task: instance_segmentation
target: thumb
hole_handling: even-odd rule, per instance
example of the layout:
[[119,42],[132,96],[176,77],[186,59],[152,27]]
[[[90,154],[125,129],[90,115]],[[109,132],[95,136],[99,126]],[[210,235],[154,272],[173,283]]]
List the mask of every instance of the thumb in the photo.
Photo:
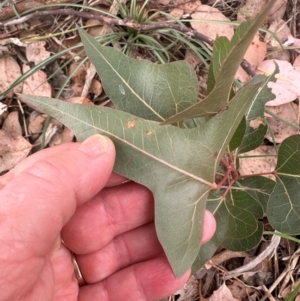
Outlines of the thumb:
[[89,138],[81,144],[74,144],[66,151],[58,152],[59,145],[52,156],[48,154],[45,158],[36,162],[32,159],[32,165],[21,172],[0,191],[1,206],[0,215],[2,221],[0,224],[0,232],[3,240],[8,240],[21,239],[25,242],[29,242],[35,255],[44,256],[54,244],[62,228],[74,213],[77,206],[82,204],[90,199],[100,191],[106,183],[112,171],[115,158],[115,151],[113,143],[107,137],[96,135]]

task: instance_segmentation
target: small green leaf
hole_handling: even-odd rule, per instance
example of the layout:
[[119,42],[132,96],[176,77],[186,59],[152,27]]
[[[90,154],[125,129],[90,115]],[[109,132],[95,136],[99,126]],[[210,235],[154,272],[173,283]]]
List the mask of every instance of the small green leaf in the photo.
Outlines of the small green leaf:
[[[267,77],[267,79],[258,92],[249,108],[249,109],[246,115],[246,129],[244,137],[239,147],[238,152],[240,153],[247,152],[256,148],[260,146],[264,139],[268,126],[264,122],[264,112],[265,104],[269,101],[275,98],[275,95],[271,91],[271,90],[268,86],[269,81],[275,82],[276,80],[275,75],[279,72],[277,64],[276,68],[273,74]],[[259,80],[257,76],[255,77]]]
[[202,247],[193,265],[193,270],[195,271],[202,267],[205,262],[211,257],[220,245],[222,245],[229,250],[238,251],[245,251],[253,248],[260,242],[263,231],[263,227],[261,222],[258,222],[258,219],[262,218],[263,214],[262,206],[248,194],[244,191],[232,191],[226,195],[226,199],[222,198],[222,193],[225,191],[213,192],[210,193],[207,201],[207,209],[213,213],[217,222],[217,230],[212,239],[203,246]]
[[261,145],[263,141],[268,128],[269,127],[262,122],[264,121],[260,121],[263,123],[257,126],[255,128],[249,125],[249,121],[246,125],[245,135],[244,136],[238,150],[239,153],[243,153],[255,149]]
[[229,52],[231,47],[230,42],[227,38],[228,37],[218,37],[215,41],[213,51],[211,62],[209,68],[208,78],[207,83],[207,94],[209,94],[213,89],[215,87],[216,79],[218,73],[222,64]]
[[167,124],[179,122],[190,118],[214,115],[224,108],[229,101],[232,83],[237,70],[254,36],[276,0],[271,0],[263,11],[254,19],[241,24],[238,28],[230,43],[231,43],[231,49],[228,55],[224,61],[215,79],[215,84],[214,88],[208,96],[202,101],[193,105],[190,107],[166,120],[163,124]]
[[278,154],[278,160],[276,168],[276,184],[271,194],[267,208],[267,213],[270,224],[277,230],[280,232],[288,234],[300,234],[300,204],[299,200],[300,192],[300,135],[294,135],[284,140],[280,146]]
[[255,247],[260,242],[262,235],[263,231],[263,227],[262,223],[257,221],[259,219],[263,217],[263,210],[261,205],[248,194],[246,192],[238,190],[238,191],[231,190],[231,192],[226,199],[224,206],[220,208],[219,214],[224,215],[227,211],[229,224],[228,227],[228,237],[223,240],[222,245],[226,248],[230,250],[237,251],[242,251],[249,250]]
[[245,187],[245,192],[249,194],[255,200],[262,205],[264,212],[266,212],[267,204],[269,200],[271,194],[273,190],[275,185],[274,181],[268,178],[260,176],[254,176],[256,177],[252,177],[244,179],[239,181],[239,184],[243,187]]
[[231,152],[237,148],[238,148],[242,141],[245,133],[246,127],[246,120],[244,116],[240,123],[236,131],[229,144],[229,148],[230,152]]
[[192,68],[185,61],[178,61],[166,64],[155,64],[147,60],[137,60],[123,54],[119,51],[111,47],[105,47],[99,44],[96,39],[79,29],[80,35],[87,54],[101,78],[105,91],[118,109],[148,120],[163,121],[170,116],[176,114],[197,102],[198,88],[197,78]]

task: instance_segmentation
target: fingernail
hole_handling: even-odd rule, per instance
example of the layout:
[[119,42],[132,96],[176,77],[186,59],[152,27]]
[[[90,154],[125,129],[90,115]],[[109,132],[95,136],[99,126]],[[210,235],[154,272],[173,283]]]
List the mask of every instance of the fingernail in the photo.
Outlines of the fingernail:
[[98,134],[97,134],[88,138],[80,145],[80,149],[86,153],[88,154],[95,155],[99,155],[105,153],[108,149],[109,143],[108,138],[102,135]]

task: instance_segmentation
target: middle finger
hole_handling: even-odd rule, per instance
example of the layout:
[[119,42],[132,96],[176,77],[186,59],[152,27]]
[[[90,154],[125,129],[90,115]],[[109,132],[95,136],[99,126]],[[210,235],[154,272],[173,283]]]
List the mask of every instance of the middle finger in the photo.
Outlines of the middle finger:
[[154,223],[152,222],[145,225],[127,232],[118,236],[103,248],[97,251],[84,255],[76,255],[76,259],[80,267],[81,272],[87,283],[95,283],[108,277],[118,271],[131,265],[150,260],[154,258],[164,256],[163,248],[161,246],[156,235]]
[[62,231],[62,238],[69,249],[76,254],[87,254],[98,250],[106,245],[117,236],[131,230],[153,221],[154,217],[154,202],[152,194],[147,188],[133,182],[129,182],[124,184],[102,190],[99,194],[89,201],[77,208],[76,212],[70,220],[65,226]]

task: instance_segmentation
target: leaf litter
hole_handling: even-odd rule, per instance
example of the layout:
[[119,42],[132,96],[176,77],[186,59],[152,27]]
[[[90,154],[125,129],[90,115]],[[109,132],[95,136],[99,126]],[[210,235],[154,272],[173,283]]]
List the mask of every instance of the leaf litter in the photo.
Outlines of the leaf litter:
[[[12,110],[19,106],[13,100],[8,102],[9,113],[2,122],[0,132],[1,172],[11,169],[30,154],[32,143],[41,144],[41,134],[43,130],[45,119],[44,115],[36,112],[35,116],[26,120],[26,127],[19,120],[20,113]],[[298,105],[295,101],[299,95],[298,88],[294,83],[300,72],[287,61],[290,57],[284,60],[277,58],[279,67],[285,65],[280,70],[280,75],[284,88],[278,88],[280,92],[273,91],[277,97],[273,109],[275,114],[299,127]],[[205,15],[213,20],[221,19],[228,20],[222,8],[230,6],[235,1],[208,1],[210,6],[202,5],[199,0],[182,4],[181,0],[176,0],[180,13],[175,16],[181,19],[185,13],[193,19],[203,19]],[[43,70],[30,78],[23,84],[17,86],[5,97],[12,98],[15,93],[19,93],[23,90],[27,94],[42,96],[53,96],[54,92],[46,75],[47,70]],[[20,59],[16,60],[18,55],[6,55],[0,58],[0,68],[3,72],[0,81],[0,92],[4,91],[17,79],[26,71],[31,67],[20,64]],[[258,72],[272,72],[272,67],[268,68],[267,62],[260,62],[269,58],[266,54],[267,45],[274,50],[280,48],[273,36],[264,41],[257,35],[253,41],[253,51],[250,46],[248,59],[253,67],[258,66]],[[283,18],[285,13],[296,19],[292,11],[288,12],[286,7],[291,1],[279,0],[269,19],[281,30],[277,30],[279,40],[287,46],[299,46],[297,33],[280,35],[283,30],[280,26],[284,21],[277,21]],[[98,99],[102,92],[102,84],[96,77],[91,95],[81,96],[81,89],[85,82],[84,76],[75,72],[73,79],[72,96],[78,96],[83,97],[75,100],[70,97],[64,99],[70,102],[91,102]],[[52,55],[45,49],[49,46],[42,42],[35,42],[28,44],[18,43],[13,47],[25,49],[27,61],[37,64]],[[272,143],[280,143],[287,137],[297,132],[295,128],[287,126],[268,114],[266,120],[274,134],[272,138],[268,131],[265,137]],[[234,280],[231,284],[223,282],[214,292],[210,290],[210,297],[202,300],[227,300],[226,295],[231,300],[242,300],[247,297],[234,293],[234,288],[241,286],[241,282]],[[53,146],[62,143],[72,141],[74,136],[72,132],[67,128],[51,122],[46,139],[46,144]],[[238,20],[252,17],[256,13],[250,10],[254,8],[258,10],[263,1],[247,0],[244,7],[235,6],[231,9],[238,15]],[[227,35],[231,37],[234,30],[232,26],[217,25],[213,22],[204,22],[205,31],[213,39],[217,35]],[[259,166],[267,164],[254,158],[251,162],[240,164],[240,171],[245,167],[251,170],[259,172]],[[60,45],[69,46],[78,41],[76,35],[68,39],[59,41]],[[181,300],[196,300],[196,296],[180,295]],[[242,75],[236,75],[242,82],[246,82],[250,79],[244,73],[244,79]],[[231,269],[238,266],[240,262],[230,259]],[[192,25],[196,23],[191,21],[191,26],[203,33],[203,27]],[[275,168],[276,162],[269,163],[269,159],[268,163],[271,170]],[[193,68],[202,63],[193,60]],[[72,56],[71,51],[66,55],[66,59]],[[70,70],[64,73],[66,77],[71,74]],[[204,279],[197,279],[200,286]],[[167,1],[161,5],[169,5],[171,1]],[[272,153],[270,145],[267,154]],[[254,290],[257,298],[257,293],[260,289]],[[291,50],[284,51],[290,55]],[[293,289],[287,285],[287,289]],[[284,291],[283,296],[288,295]],[[223,262],[224,266],[229,263]],[[264,166],[263,171],[268,167]],[[6,105],[4,101],[1,105]],[[291,96],[287,97],[292,91]]]

